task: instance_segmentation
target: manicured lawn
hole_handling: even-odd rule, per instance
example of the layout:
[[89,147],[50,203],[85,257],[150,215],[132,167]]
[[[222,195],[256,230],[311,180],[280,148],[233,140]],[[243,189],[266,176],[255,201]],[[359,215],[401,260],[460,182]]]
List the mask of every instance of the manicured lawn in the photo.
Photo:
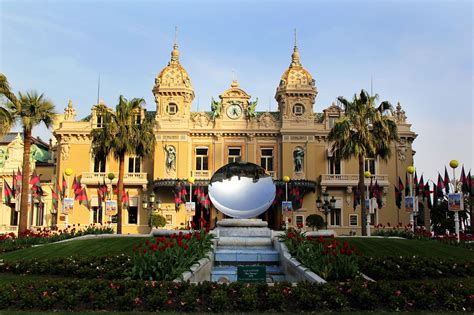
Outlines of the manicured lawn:
[[340,239],[356,246],[360,251],[363,256],[372,256],[376,257],[385,256],[421,256],[431,258],[453,258],[462,261],[470,261],[474,260],[474,251],[464,248],[446,244],[432,240],[410,240],[402,239],[380,238],[346,237],[339,238]]
[[64,257],[73,255],[92,256],[103,256],[121,254],[121,253],[132,254],[132,250],[139,242],[151,238],[125,237],[119,237],[115,238],[103,238],[76,240],[54,244],[49,244],[41,246],[22,249],[5,253],[0,255],[0,259],[11,261],[24,260],[35,258],[39,259],[43,258]]

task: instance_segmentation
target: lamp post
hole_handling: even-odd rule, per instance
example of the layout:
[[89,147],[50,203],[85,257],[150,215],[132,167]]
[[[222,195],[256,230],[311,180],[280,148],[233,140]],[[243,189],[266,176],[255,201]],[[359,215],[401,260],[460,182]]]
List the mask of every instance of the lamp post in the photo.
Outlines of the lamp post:
[[[290,181],[290,177],[289,176],[285,176],[284,175],[283,180],[285,183],[285,200],[287,203],[288,199],[288,182]],[[287,211],[285,211],[285,228],[287,231],[288,227],[288,218]]]
[[[112,200],[113,194],[113,192],[112,183],[115,177],[115,174],[111,172],[107,174],[107,177],[110,181],[110,188],[111,190],[109,194],[108,192],[109,200]],[[112,209],[110,209],[109,216],[109,221],[110,223],[109,227],[111,226],[112,222]],[[106,213],[107,211],[107,206],[106,208]]]
[[328,225],[328,221],[327,217],[330,212],[335,208],[336,201],[333,195],[329,201],[329,194],[325,192],[324,194],[323,192],[323,201],[321,201],[320,197],[317,198],[316,203],[318,210],[323,211],[325,215],[325,225],[327,231]]
[[[370,221],[370,210],[371,204],[369,196],[369,186],[367,183],[366,188],[366,195],[365,197],[366,199],[361,207],[366,207],[366,200],[368,200],[369,205],[369,209],[366,209],[366,224],[367,236],[371,236]],[[365,173],[364,171],[364,177],[367,179],[372,177],[372,175],[370,171],[366,171]]]
[[407,167],[407,173],[409,174],[409,178],[410,196],[413,201],[413,210],[410,214],[410,223],[412,231],[413,233],[415,230],[415,226],[414,228],[415,222],[414,218],[415,216],[416,203],[413,196],[413,175],[415,171],[415,168],[411,165]]
[[[456,183],[455,170],[458,166],[459,164],[457,160],[451,160],[450,162],[450,166],[453,170],[453,179],[454,193],[457,193],[457,187]],[[458,211],[455,211],[454,216],[455,228],[455,232],[457,237],[457,241],[459,244],[460,240],[460,236],[459,229],[460,229],[459,224],[459,216]]]
[[[187,180],[190,186],[190,204],[192,204],[192,185],[194,184],[195,180],[196,179],[192,176],[190,176]],[[192,226],[192,216],[189,216],[189,227],[191,230]],[[187,214],[187,211],[186,212]]]
[[[66,194],[66,198],[70,199],[69,198],[69,191],[70,177],[73,173],[73,169],[71,168],[66,168],[64,172],[64,176],[65,174],[67,178],[67,185]],[[66,228],[68,225],[68,212],[66,212],[65,215],[65,222]],[[33,205],[33,202],[32,203]],[[64,208],[64,205],[63,206]]]

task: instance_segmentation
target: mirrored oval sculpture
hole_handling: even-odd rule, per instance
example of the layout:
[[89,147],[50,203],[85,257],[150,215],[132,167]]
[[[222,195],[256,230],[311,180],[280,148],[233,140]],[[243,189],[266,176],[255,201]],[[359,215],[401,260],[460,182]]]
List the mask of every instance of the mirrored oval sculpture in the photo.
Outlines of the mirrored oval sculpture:
[[255,164],[246,162],[230,163],[222,167],[212,176],[209,187],[209,197],[214,206],[220,211],[230,217],[242,219],[246,219],[255,217],[266,211],[271,205],[275,197],[276,189],[271,176],[265,172],[263,168]]

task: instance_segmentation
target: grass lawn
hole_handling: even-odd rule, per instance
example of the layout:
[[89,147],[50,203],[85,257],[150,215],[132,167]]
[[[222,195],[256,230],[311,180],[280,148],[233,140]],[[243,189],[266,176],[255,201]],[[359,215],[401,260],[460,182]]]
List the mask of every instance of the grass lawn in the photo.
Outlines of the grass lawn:
[[374,238],[352,237],[340,237],[339,240],[345,241],[356,246],[360,251],[363,256],[372,256],[376,257],[385,256],[413,256],[413,255],[431,258],[453,258],[462,261],[470,261],[474,260],[474,251],[464,248],[446,244],[432,240],[412,240],[385,238]]
[[132,250],[139,242],[150,238],[146,237],[142,238],[134,237],[118,237],[116,238],[101,238],[77,240],[67,241],[69,242],[47,244],[42,246],[27,248],[5,253],[0,255],[0,259],[4,259],[6,261],[12,261],[25,260],[35,258],[41,259],[42,258],[65,257],[73,255],[92,256],[101,256],[114,255],[123,253],[132,254]]

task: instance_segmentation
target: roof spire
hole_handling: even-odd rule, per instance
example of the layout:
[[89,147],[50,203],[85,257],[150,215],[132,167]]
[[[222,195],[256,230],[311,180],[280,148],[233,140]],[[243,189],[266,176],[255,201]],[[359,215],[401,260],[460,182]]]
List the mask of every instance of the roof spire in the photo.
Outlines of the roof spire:
[[297,31],[295,27],[294,32],[294,47],[297,47]]
[[297,42],[297,38],[296,27],[294,30],[294,50],[292,56],[292,61],[290,67],[293,66],[301,66],[299,52],[298,53]]
[[173,49],[171,53],[171,62],[169,63],[174,64],[179,63],[179,52],[177,42],[177,37],[178,29],[176,25],[175,27],[175,35],[174,40]]

